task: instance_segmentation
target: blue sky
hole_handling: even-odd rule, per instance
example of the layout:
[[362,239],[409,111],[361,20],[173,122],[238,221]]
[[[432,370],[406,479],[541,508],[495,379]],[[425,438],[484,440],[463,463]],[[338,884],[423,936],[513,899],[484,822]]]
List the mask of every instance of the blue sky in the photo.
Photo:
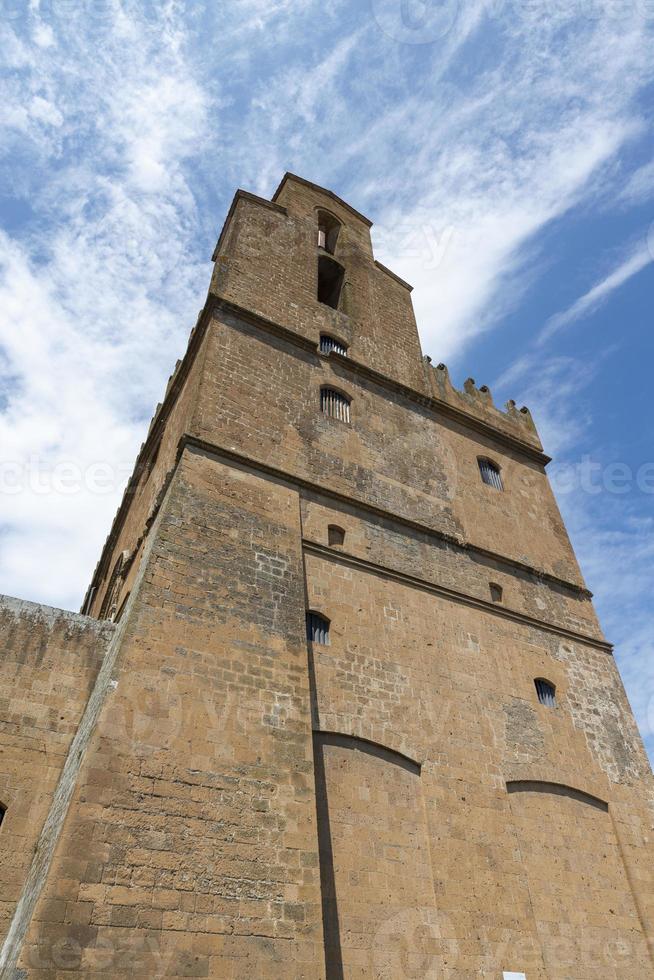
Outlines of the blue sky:
[[0,526],[0,591],[68,608],[78,608],[149,420],[206,294],[212,249],[236,186],[269,197],[286,169],[331,188],[373,219],[376,256],[412,283],[424,352],[446,362],[459,385],[469,375],[492,388],[497,404],[511,397],[530,406],[553,462],[550,471],[560,504],[650,752],[654,756],[654,642],[652,638],[654,455],[652,444],[652,287],[654,280],[654,0],[333,0],[233,0],[221,4],[106,0],[0,0],[1,99],[0,362],[0,435],[3,463]]

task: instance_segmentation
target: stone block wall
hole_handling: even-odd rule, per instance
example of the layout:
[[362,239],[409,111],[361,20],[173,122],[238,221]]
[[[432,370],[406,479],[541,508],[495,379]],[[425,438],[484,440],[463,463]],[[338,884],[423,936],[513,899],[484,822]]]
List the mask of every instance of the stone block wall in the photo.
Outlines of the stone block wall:
[[44,606],[3,596],[0,600],[0,803],[7,809],[0,830],[0,935],[4,937],[24,885],[65,760],[114,629],[111,624]]
[[[359,880],[353,860],[368,889],[366,900],[357,907],[357,927],[341,930],[342,956],[349,965],[344,976],[412,976],[408,964],[420,962],[424,977],[502,976],[502,970],[525,972],[529,979],[652,976],[648,939],[654,876],[635,855],[648,849],[651,774],[612,660],[607,651],[558,639],[534,627],[469,608],[350,562],[341,549],[331,559],[325,553],[306,555],[309,606],[330,619],[329,644],[312,644],[317,729],[383,747],[421,765],[415,789],[397,786],[396,797],[365,807],[369,762],[353,751],[327,754],[324,762],[335,873],[335,906],[348,918]],[[435,898],[432,904],[400,883],[386,861],[393,837],[402,848],[402,833],[386,834],[386,821],[394,819],[415,793],[414,815],[424,815]],[[540,705],[533,680],[543,676],[556,684],[556,708]],[[390,933],[396,935],[395,955],[404,962],[394,975],[377,939]],[[590,685],[604,693],[590,708],[578,710]],[[401,825],[418,848],[424,830],[404,819]],[[368,820],[379,836],[346,855],[349,842],[366,840]],[[385,784],[380,775],[375,788],[379,794]],[[622,736],[613,738],[616,719]]]
[[[0,601],[2,722],[6,736],[0,756],[0,802],[10,804],[0,832],[2,911],[15,942],[0,980],[57,980],[65,974],[135,980],[190,977],[274,980],[464,980],[521,971],[531,980],[654,977],[653,779],[634,720],[547,480],[541,444],[527,411],[499,412],[471,380],[457,393],[444,370],[422,360],[407,286],[373,261],[368,220],[329,192],[287,174],[271,203],[239,191],[218,244],[210,295],[153,423],[100,561],[86,606],[95,616],[116,615],[117,626],[9,600]],[[335,257],[345,265],[350,289],[346,308],[331,310],[316,298],[317,213],[322,207],[342,222]],[[351,399],[349,424],[320,412],[321,386],[335,387]],[[307,642],[307,610],[327,618],[329,642]],[[501,469],[503,492],[481,482],[478,457],[491,458]],[[318,351],[322,331],[347,343],[347,356]],[[555,686],[556,706],[540,704],[534,682],[543,677]],[[50,852],[36,845],[47,825]]]
[[164,502],[141,585],[125,613],[123,642],[115,667],[115,680],[88,746],[53,865],[18,964],[30,980],[56,976],[62,949],[67,949],[69,969],[81,976],[109,975],[113,978],[195,977],[316,979],[323,969],[320,893],[304,608],[304,586],[297,496],[282,486],[225,467],[197,452],[186,452]]

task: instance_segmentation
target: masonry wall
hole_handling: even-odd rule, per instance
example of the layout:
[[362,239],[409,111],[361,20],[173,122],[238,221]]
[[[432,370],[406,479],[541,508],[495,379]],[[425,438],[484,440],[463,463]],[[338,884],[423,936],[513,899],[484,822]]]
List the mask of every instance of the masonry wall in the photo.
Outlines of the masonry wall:
[[[649,835],[651,774],[610,654],[451,601],[353,565],[341,551],[333,556],[307,554],[308,605],[331,619],[329,646],[311,645],[317,698],[317,728],[380,744],[422,764],[416,791],[397,784],[395,794],[367,808],[356,790],[357,783],[366,791],[370,766],[328,755],[325,762],[335,865],[337,903],[347,921],[358,892],[350,886],[358,870],[368,887],[367,898],[357,909],[357,927],[341,934],[349,976],[375,977],[381,956],[378,936],[399,935],[396,954],[407,959],[395,976],[410,976],[410,956],[420,957],[423,977],[501,976],[501,970],[522,971],[530,978],[642,977],[653,975],[647,943],[654,879],[635,851],[644,856]],[[398,881],[388,861],[391,836],[384,838],[385,820],[393,820],[416,792],[415,814],[426,813],[435,900],[421,899]],[[552,710],[537,703],[535,677],[546,677],[557,685],[557,707]],[[349,848],[349,842],[366,840],[367,813],[374,817],[385,844]],[[401,820],[402,827],[418,847],[422,831]],[[384,779],[378,777],[375,792],[384,794]],[[395,831],[401,849],[403,832]]]
[[0,832],[0,937],[4,936],[22,889],[70,744],[75,733],[113,630],[113,625],[52,608],[3,596],[0,600],[0,801],[7,808]]
[[[462,425],[360,375],[346,362],[307,351],[232,316],[214,318],[207,340],[205,374],[190,432],[200,439],[288,473],[478,547],[543,570],[581,587],[584,583],[542,465],[494,440],[466,429]],[[320,410],[320,386],[332,385],[352,398],[350,426],[323,415]],[[480,482],[478,463],[479,455],[489,455],[501,465],[506,492],[500,494]]]
[[186,452],[162,506],[142,584],[124,614],[125,635],[111,691],[86,754],[55,859],[19,964],[29,979],[58,976],[56,959],[66,947],[70,971],[86,976],[100,970],[114,978],[195,977],[316,979],[323,970],[319,872],[298,500],[287,488],[225,467],[199,453]]
[[[488,392],[469,382],[456,393],[443,369],[422,360],[407,286],[373,261],[368,221],[329,192],[287,176],[271,203],[239,192],[218,245],[210,296],[150,434],[98,567],[90,610],[105,616],[109,596],[121,614],[119,627],[36,607],[0,605],[8,655],[3,663],[8,741],[0,791],[16,797],[0,833],[0,848],[8,847],[4,916],[11,916],[59,775],[109,638],[114,636],[91,701],[100,708],[75,744],[75,789],[18,963],[20,980],[54,980],[65,974],[126,979],[205,977],[304,980],[464,980],[516,970],[532,980],[653,978],[654,871],[651,846],[654,782],[608,643],[604,639],[546,476],[540,443],[527,411],[494,409]],[[336,254],[347,272],[346,308],[333,311],[316,301],[317,207],[343,221]],[[350,425],[321,414],[319,390],[327,384],[352,398]],[[306,610],[329,619],[329,644],[306,643]],[[504,493],[482,484],[477,466],[481,455],[501,466]],[[322,331],[348,343],[348,357],[318,353]],[[556,708],[539,704],[534,679],[544,677],[556,686]],[[17,822],[23,785],[31,799],[25,820]]]

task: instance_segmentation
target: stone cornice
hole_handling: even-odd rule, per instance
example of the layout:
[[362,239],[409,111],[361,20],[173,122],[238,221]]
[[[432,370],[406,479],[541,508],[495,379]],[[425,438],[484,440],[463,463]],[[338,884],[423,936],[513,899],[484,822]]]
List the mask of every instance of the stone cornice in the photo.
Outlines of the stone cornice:
[[[481,419],[431,395],[426,394],[392,379],[354,359],[350,355],[344,356],[332,351],[326,357],[333,358],[344,370],[373,382],[379,387],[401,395],[409,402],[431,409],[435,414],[452,420],[469,429],[480,433],[500,444],[545,467],[551,461],[551,457],[529,444],[495,427]],[[214,312],[225,312],[303,349],[318,353],[319,348],[317,343],[290,329],[218,296],[214,296]]]
[[344,503],[353,508],[408,528],[445,543],[459,551],[491,559],[509,570],[519,571],[542,582],[558,586],[577,596],[590,600],[593,596],[588,590],[574,583],[506,556],[489,551],[447,533],[362,500],[334,490],[316,482],[278,468],[269,464],[191,435],[187,433],[180,441],[180,450],[187,446],[237,465],[247,470],[267,475],[282,481],[286,484],[308,490],[315,494]]
[[377,268],[393,279],[411,293],[413,290],[413,286],[408,283],[403,279],[387,267],[377,260],[375,258],[374,264]]
[[521,624],[549,632],[586,645],[611,653],[614,647],[605,641],[519,612],[467,594],[456,591],[421,578],[345,552],[341,548],[334,549],[303,537],[303,547],[306,552],[342,564],[390,579],[401,583],[448,599]]
[[327,197],[349,212],[368,227],[372,227],[373,222],[329,189],[320,186],[290,172],[286,172],[272,197],[272,202],[275,203],[282,189],[287,181],[293,181],[306,187]]

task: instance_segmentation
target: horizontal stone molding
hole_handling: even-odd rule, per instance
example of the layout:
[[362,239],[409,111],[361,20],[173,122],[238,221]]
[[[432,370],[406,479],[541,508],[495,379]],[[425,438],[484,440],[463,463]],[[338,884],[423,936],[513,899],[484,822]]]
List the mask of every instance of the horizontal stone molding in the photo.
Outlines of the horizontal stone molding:
[[[510,573],[515,569],[534,577],[545,583],[551,583],[568,590],[571,594],[591,599],[593,594],[575,584],[528,565],[460,540],[446,533],[361,500],[338,492],[260,461],[186,434],[180,441],[180,455],[186,447],[197,450],[255,473],[268,475],[289,485],[309,490],[326,498],[345,503],[361,512],[381,517],[399,526],[408,527],[436,540],[443,541],[460,551],[491,558]],[[605,641],[549,624],[551,630],[571,639],[580,639],[589,644],[611,652],[614,647]],[[468,597],[471,603],[500,613],[509,611],[480,599]],[[513,613],[528,623],[546,625],[545,621],[534,619],[519,613]],[[463,598],[464,594],[442,588],[444,592],[453,595],[459,595]],[[325,553],[334,556],[337,552],[325,547]],[[316,548],[323,547],[315,544]]]
[[343,564],[391,579],[449,599],[525,625],[559,635],[572,641],[578,642],[612,654],[613,647],[611,644],[593,637],[541,620],[482,599],[441,586],[426,580],[350,554],[340,548],[336,550],[327,546],[318,544],[308,539],[304,539],[303,544],[306,552],[320,556],[328,560]]

